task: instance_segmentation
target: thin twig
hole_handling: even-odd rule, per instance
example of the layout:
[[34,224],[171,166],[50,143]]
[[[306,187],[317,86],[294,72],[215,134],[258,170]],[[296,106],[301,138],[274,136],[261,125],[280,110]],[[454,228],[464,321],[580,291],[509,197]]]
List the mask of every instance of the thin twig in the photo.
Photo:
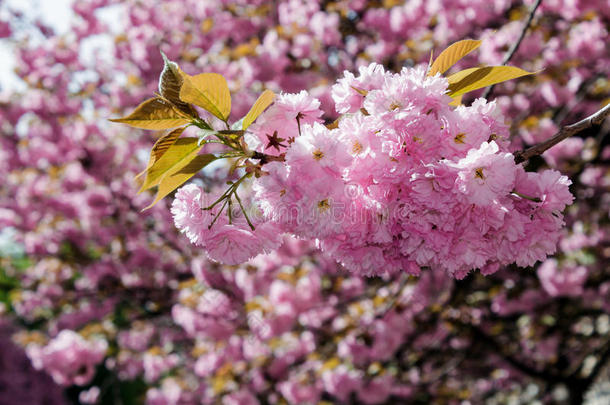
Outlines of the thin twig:
[[540,155],[547,150],[558,143],[569,137],[579,133],[595,125],[600,125],[610,113],[610,103],[604,107],[588,117],[574,124],[563,127],[553,136],[547,140],[531,147],[523,151],[518,151],[514,153],[514,158],[516,163],[520,163],[529,160],[531,157]]
[[[526,21],[522,28],[520,35],[518,39],[511,47],[507,52],[503,58],[502,65],[506,65],[511,59],[518,49],[528,30],[530,26],[533,19],[534,15],[542,0],[537,0],[531,8]],[[486,89],[482,96],[483,98],[488,99],[494,88],[494,84]]]
[[390,299],[390,300],[381,313],[376,316],[378,318],[382,318],[390,311],[395,308],[396,305],[408,281],[409,277],[407,273],[402,273],[400,277],[399,285],[396,292]]

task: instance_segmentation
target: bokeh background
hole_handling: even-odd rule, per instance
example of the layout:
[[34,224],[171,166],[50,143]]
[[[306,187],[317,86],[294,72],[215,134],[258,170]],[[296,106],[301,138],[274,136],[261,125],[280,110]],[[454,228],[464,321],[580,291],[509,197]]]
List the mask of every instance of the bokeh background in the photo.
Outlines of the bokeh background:
[[[454,41],[466,38],[483,39],[483,45],[456,67],[499,63],[519,36],[534,2],[506,0],[261,1],[185,0],[0,0],[0,371],[0,404],[399,404],[605,404],[610,403],[610,151],[608,122],[570,138],[529,163],[529,171],[552,166],[570,177],[576,201],[566,212],[566,228],[556,255],[533,268],[506,268],[486,278],[477,272],[458,282],[432,270],[417,278],[359,278],[351,275],[308,243],[288,238],[277,253],[258,257],[241,266],[220,266],[176,232],[166,199],[147,212],[139,212],[152,201],[152,194],[138,194],[133,176],[145,167],[150,147],[159,134],[127,128],[106,120],[127,113],[156,90],[164,52],[188,73],[217,72],[225,75],[234,94],[233,116],[242,116],[264,88],[291,93],[306,89],[321,100],[329,122],[335,118],[329,88],[344,72],[375,61],[394,71],[423,62]],[[511,127],[514,150],[547,139],[564,124],[578,121],[610,102],[610,8],[607,0],[541,0],[525,38],[509,63],[540,74],[496,86],[488,98],[499,103]],[[212,183],[219,180],[211,173],[195,181]]]

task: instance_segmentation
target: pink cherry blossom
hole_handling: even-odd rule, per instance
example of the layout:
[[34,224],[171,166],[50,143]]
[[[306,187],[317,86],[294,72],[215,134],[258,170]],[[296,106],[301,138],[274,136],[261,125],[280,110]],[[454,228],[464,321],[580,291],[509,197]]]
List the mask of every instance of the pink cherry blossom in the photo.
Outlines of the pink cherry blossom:
[[85,385],[91,380],[95,372],[95,366],[104,359],[108,346],[106,341],[100,339],[86,340],[79,334],[71,330],[63,330],[45,346],[32,345],[27,348],[27,353],[36,369],[46,369],[56,383],[65,386],[73,384],[80,385]]
[[560,268],[556,259],[548,259],[541,264],[537,271],[538,276],[545,292],[554,297],[559,296],[580,296],[583,292],[583,286],[587,279],[588,272],[585,266],[563,266]]

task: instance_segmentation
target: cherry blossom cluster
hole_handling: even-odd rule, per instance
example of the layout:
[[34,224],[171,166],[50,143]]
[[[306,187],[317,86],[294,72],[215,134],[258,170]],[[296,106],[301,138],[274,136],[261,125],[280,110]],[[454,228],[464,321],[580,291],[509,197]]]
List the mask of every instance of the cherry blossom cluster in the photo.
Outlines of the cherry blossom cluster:
[[27,349],[28,356],[32,361],[33,366],[37,369],[45,369],[58,385],[82,385],[87,383],[92,379],[95,372],[95,366],[103,360],[108,347],[106,340],[102,339],[87,341],[80,334],[68,329],[62,331],[44,347],[34,344],[29,345]]
[[245,221],[217,225],[211,220],[219,215],[201,200],[207,198],[196,186],[187,186],[179,192],[172,208],[177,226],[195,243],[207,248],[211,258],[230,264],[245,260],[278,244],[270,235],[286,233],[318,241],[319,246],[348,269],[362,275],[377,275],[402,271],[418,276],[422,267],[445,271],[460,279],[473,269],[481,269],[486,275],[513,261],[524,268],[554,253],[563,223],[562,209],[574,199],[568,188],[570,181],[556,171],[526,172],[509,151],[508,129],[494,103],[479,99],[470,106],[450,107],[451,98],[446,94],[448,81],[439,75],[427,76],[425,67],[405,68],[399,73],[386,72],[378,63],[360,69],[358,77],[348,73],[333,86],[333,99],[340,116],[336,128],[330,129],[320,123],[320,103],[305,92],[281,95],[250,130],[245,140],[256,153],[282,157],[264,163],[253,186],[253,199],[262,213],[262,223],[254,230],[248,230]]

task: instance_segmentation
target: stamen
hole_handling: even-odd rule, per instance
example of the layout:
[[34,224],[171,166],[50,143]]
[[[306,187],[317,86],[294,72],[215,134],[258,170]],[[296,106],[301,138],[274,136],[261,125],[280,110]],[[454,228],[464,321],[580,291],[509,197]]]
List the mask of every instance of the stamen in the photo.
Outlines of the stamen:
[[395,110],[400,108],[403,106],[398,102],[395,101],[391,103],[389,107],[391,111],[392,110]]
[[477,168],[475,171],[475,178],[479,178],[483,180],[485,179],[484,173],[483,172],[483,168]]
[[330,208],[330,205],[328,199],[324,199],[324,200],[318,202],[317,206],[320,211],[320,212],[324,212]]

